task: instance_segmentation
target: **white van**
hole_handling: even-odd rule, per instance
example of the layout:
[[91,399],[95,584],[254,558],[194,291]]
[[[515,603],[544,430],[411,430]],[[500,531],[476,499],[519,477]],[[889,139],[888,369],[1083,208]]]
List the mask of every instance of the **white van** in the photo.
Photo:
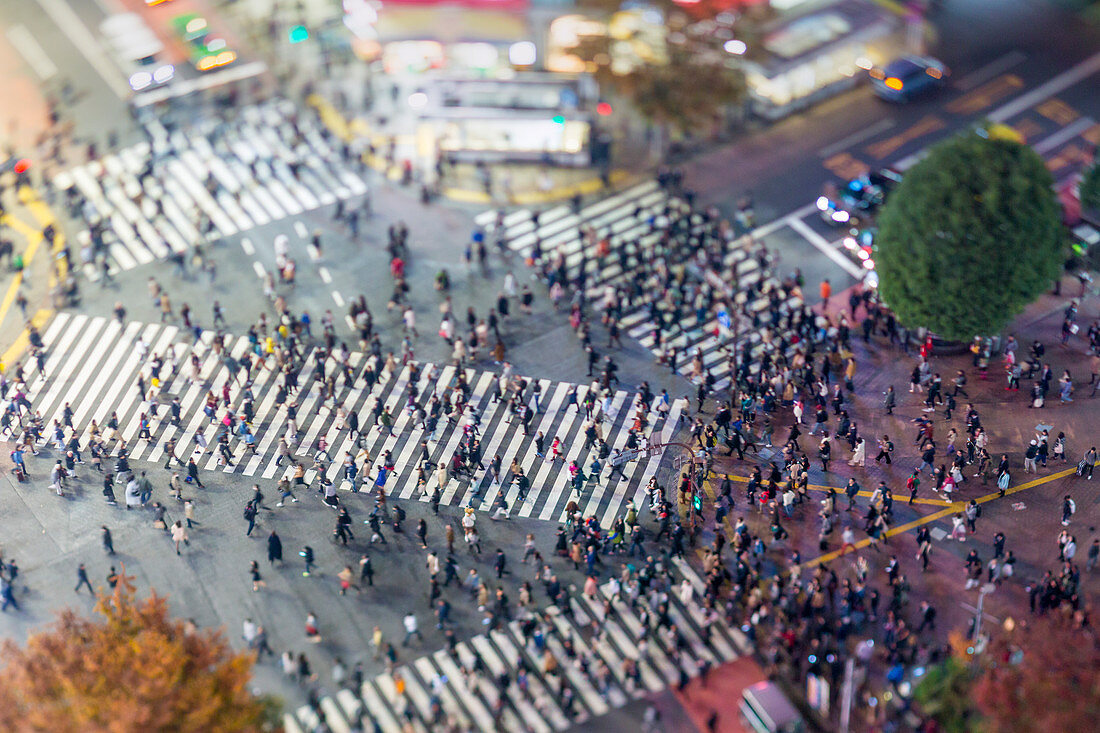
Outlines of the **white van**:
[[137,93],[168,83],[174,76],[174,66],[161,60],[165,47],[141,17],[134,13],[123,13],[110,16],[100,24],[100,30],[109,50],[127,78],[130,88]]
[[797,710],[778,686],[766,679],[745,688],[742,695],[741,710],[742,715],[753,731],[757,733],[801,733],[804,728],[803,719]]

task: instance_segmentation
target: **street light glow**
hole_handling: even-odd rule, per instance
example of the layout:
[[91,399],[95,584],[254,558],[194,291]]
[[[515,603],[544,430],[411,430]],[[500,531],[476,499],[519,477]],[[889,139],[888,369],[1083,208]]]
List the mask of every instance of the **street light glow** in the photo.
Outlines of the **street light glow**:
[[747,50],[747,46],[745,42],[738,39],[730,39],[724,43],[723,47],[726,52],[735,55],[743,55]]

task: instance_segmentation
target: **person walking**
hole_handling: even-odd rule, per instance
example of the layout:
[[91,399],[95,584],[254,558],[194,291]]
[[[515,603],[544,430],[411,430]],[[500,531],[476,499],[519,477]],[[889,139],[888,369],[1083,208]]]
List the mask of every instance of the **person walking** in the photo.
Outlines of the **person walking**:
[[246,532],[246,536],[250,536],[255,527],[256,519],[258,513],[255,505],[253,501],[249,501],[246,506],[243,512],[243,517],[246,521],[248,525]]
[[106,525],[101,525],[101,538],[104,551],[109,555],[114,555],[115,551],[113,545],[112,535],[109,529]]
[[1074,501],[1069,494],[1064,496],[1062,506],[1062,515],[1061,522],[1063,526],[1068,526],[1072,517],[1076,511],[1076,506]]
[[189,541],[186,529],[181,520],[177,520],[172,527],[171,532],[171,536],[174,543],[177,556],[181,555],[180,547],[181,543],[185,545],[189,545]]
[[250,562],[249,572],[252,584],[252,592],[259,592],[261,588],[265,587],[266,583],[263,581],[259,566],[257,561],[254,560]]
[[91,594],[95,595],[94,590],[90,583],[84,563],[80,563],[77,570],[78,583],[73,591],[78,593],[82,587],[86,586]]
[[419,628],[417,619],[414,612],[410,611],[403,617],[403,624],[405,628],[405,635],[401,646],[407,646],[410,639],[414,636],[421,642],[423,642],[423,638]]
[[283,551],[281,539],[273,528],[267,539],[267,557],[271,566],[277,561],[282,565]]

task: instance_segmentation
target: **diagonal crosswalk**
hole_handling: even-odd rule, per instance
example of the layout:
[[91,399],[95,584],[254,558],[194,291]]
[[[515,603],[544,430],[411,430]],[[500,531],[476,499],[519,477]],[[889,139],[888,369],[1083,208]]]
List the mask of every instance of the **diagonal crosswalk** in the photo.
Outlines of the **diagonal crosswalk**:
[[[685,562],[674,558],[670,580],[686,579],[694,590],[690,599],[672,591],[641,593],[631,580],[617,595],[611,583],[601,586],[594,597],[574,593],[567,610],[551,606],[536,616],[524,611],[522,617],[455,645],[453,653],[444,649],[411,661],[363,682],[361,690],[344,689],[322,697],[317,709],[305,705],[283,717],[287,732],[304,733],[327,728],[337,732],[374,727],[388,733],[438,730],[445,720],[454,730],[558,732],[586,722],[650,693],[679,682],[682,672],[691,677],[699,673],[700,663],[713,666],[734,660],[749,647],[742,633],[699,605],[705,581]],[[657,628],[660,605],[667,604],[667,625]],[[397,693],[396,679],[403,681],[404,693]]]
[[[576,500],[584,516],[596,516],[606,528],[632,503],[640,509],[646,497],[645,486],[661,464],[659,454],[625,463],[621,477],[611,475],[606,463],[598,481],[590,480],[577,495],[567,465],[574,459],[587,475],[597,447],[586,445],[585,433],[589,418],[582,403],[592,386],[540,380],[542,399],[527,436],[514,406],[533,403],[530,387],[516,402],[495,397],[500,376],[490,371],[425,364],[398,365],[390,374],[369,354],[351,353],[347,361],[353,380],[339,377],[335,393],[344,410],[360,415],[361,439],[343,425],[332,400],[324,401],[322,376],[341,374],[337,352],[320,362],[310,355],[297,375],[298,391],[282,400],[283,375],[269,363],[231,374],[231,365],[245,363],[255,350],[248,337],[225,337],[221,342],[212,331],[198,337],[173,325],[130,323],[82,314],[58,313],[42,334],[47,355],[44,380],[34,365],[24,372],[28,397],[45,422],[47,438],[69,404],[82,447],[93,437],[93,421],[103,433],[112,414],[117,414],[120,436],[131,459],[166,463],[169,441],[174,441],[176,456],[184,461],[193,454],[200,468],[272,480],[286,476],[292,467],[278,455],[280,439],[289,439],[289,405],[296,406],[297,441],[289,444],[294,458],[310,467],[319,439],[326,441],[331,462],[322,470],[340,488],[353,488],[344,478],[342,460],[365,447],[373,463],[361,462],[357,484],[374,477],[386,451],[391,453],[396,477],[386,485],[389,496],[426,501],[438,486],[442,503],[489,510],[498,489],[486,471],[476,470],[473,480],[447,475],[443,486],[436,470],[426,470],[427,483],[418,491],[416,469],[424,453],[420,442],[431,437],[410,406],[426,407],[433,394],[445,404],[456,398],[460,375],[470,387],[467,412],[452,421],[444,413],[427,448],[431,463],[449,462],[461,443],[472,409],[477,412],[484,465],[500,453],[505,479],[514,458],[530,480],[530,491],[521,502],[517,483],[508,483],[505,496],[513,515],[561,521],[570,500]],[[605,413],[598,398],[592,416],[610,449],[628,447],[639,409],[635,394],[618,390]],[[240,434],[233,433],[228,463],[215,448],[227,407],[222,398],[228,383],[229,409],[243,415],[247,383],[252,393],[254,454]],[[644,415],[644,427],[634,437],[641,445],[670,441],[684,405],[677,400],[667,415],[655,410]],[[548,446],[556,435],[562,442],[564,459],[537,456],[534,437],[542,430]],[[377,400],[393,414],[393,432],[373,427],[369,404]],[[370,387],[364,375],[368,361],[377,366],[380,378]],[[142,414],[151,415],[151,440],[140,439]],[[178,398],[181,418],[173,425],[169,404]],[[563,410],[566,396],[576,390],[578,404]],[[218,404],[212,418],[203,410],[209,400]],[[319,476],[312,468],[305,477],[311,482]],[[111,441],[109,450],[116,454],[120,445]]]
[[[728,386],[737,367],[735,357],[748,351],[756,358],[765,350],[791,350],[778,336],[792,314],[803,307],[803,298],[794,283],[783,282],[772,272],[770,255],[750,236],[740,236],[714,215],[698,213],[660,187],[656,181],[647,181],[576,210],[564,204],[538,213],[524,208],[507,214],[491,210],[478,215],[475,222],[499,245],[528,257],[536,253],[545,261],[544,274],[558,277],[561,272],[572,283],[582,283],[588,296],[620,311],[619,326],[661,359],[674,349],[683,357],[677,361],[679,372],[697,381],[709,371],[720,389]],[[658,325],[665,332],[658,340]]]
[[[87,225],[101,220],[105,227],[101,245],[117,269],[126,270],[189,250],[193,243],[219,239],[368,192],[366,183],[325,136],[318,122],[310,116],[297,116],[290,101],[282,100],[245,108],[232,124],[209,119],[192,128],[167,131],[160,125],[152,143],[143,142],[58,174],[51,183],[58,191],[67,192],[74,209],[81,211]],[[88,272],[92,280],[100,275]]]

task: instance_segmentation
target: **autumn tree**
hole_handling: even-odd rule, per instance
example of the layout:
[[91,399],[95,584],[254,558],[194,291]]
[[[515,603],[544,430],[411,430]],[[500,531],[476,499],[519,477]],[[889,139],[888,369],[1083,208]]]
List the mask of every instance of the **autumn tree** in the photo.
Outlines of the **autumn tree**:
[[9,639],[3,645],[4,662],[0,670],[0,730],[11,731],[258,731],[272,728],[272,701],[252,696],[248,689],[254,655],[234,652],[219,630],[188,630],[183,622],[170,616],[165,598],[154,593],[139,599],[129,578],[124,577],[111,595],[100,593],[95,609],[96,617],[85,617],[71,610],[62,611],[53,626],[30,636],[24,648]]
[[[609,33],[598,36],[583,36],[571,52],[587,63],[603,89],[612,90],[626,99],[650,122],[683,133],[705,133],[712,129],[727,107],[742,100],[745,89],[744,76],[735,55],[725,50],[725,42],[741,35],[742,20],[740,0],[703,0],[683,7],[670,0],[657,0],[649,6],[659,11],[664,19],[665,28],[661,38],[615,38]],[[627,3],[617,0],[585,0],[580,7],[609,17]],[[744,12],[765,13],[766,4],[747,4]]]
[[984,729],[990,733],[1031,733],[1035,731],[1079,731],[1094,730],[1100,718],[1100,639],[1094,629],[1057,613],[1018,625],[1014,629],[995,631],[980,661],[980,672],[973,689],[973,698],[984,719]]

